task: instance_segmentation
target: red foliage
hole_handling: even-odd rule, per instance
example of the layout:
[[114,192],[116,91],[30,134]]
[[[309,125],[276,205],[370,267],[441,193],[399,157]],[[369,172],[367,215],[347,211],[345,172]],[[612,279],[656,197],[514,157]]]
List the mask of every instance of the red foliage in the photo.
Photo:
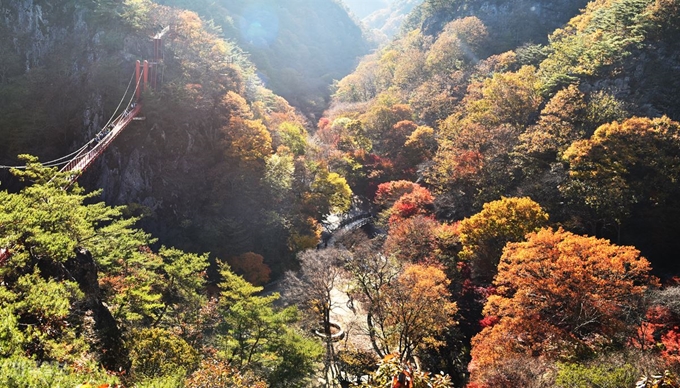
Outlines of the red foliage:
[[484,161],[484,156],[480,152],[476,151],[465,151],[455,157],[455,162],[454,175],[458,178],[462,178],[474,175],[478,173],[482,166]]
[[337,148],[342,137],[342,133],[331,125],[329,125],[322,127],[320,126],[316,134],[322,143],[327,145],[333,148]]
[[661,353],[662,356],[669,366],[674,367],[680,366],[680,327],[676,325],[673,329],[664,334],[661,338],[661,342],[663,345],[663,349]]
[[668,308],[661,306],[653,306],[648,309],[646,313],[645,320],[640,326],[636,337],[631,340],[631,346],[642,349],[655,349],[659,350],[662,357],[670,367],[680,366],[680,317],[676,317]]
[[331,123],[329,118],[323,117],[319,120],[317,126],[319,129],[323,129],[327,128],[330,124]]
[[374,202],[379,205],[387,208],[392,206],[402,195],[412,192],[417,184],[403,180],[393,181],[380,184],[375,194]]
[[490,327],[496,324],[499,320],[498,316],[492,315],[491,316],[487,316],[482,319],[479,323],[482,328]]
[[434,204],[434,198],[430,192],[430,191],[415,183],[411,192],[403,195],[396,201],[392,207],[389,222],[391,226],[402,220],[413,217],[417,215],[430,215]]
[[400,202],[395,203],[394,207],[395,213],[399,215],[400,218],[408,218],[418,213],[418,207],[416,203],[410,202],[398,201]]
[[493,286],[477,286],[479,287],[475,287],[475,292],[481,297],[486,300],[489,296],[494,295],[497,293],[497,288]]

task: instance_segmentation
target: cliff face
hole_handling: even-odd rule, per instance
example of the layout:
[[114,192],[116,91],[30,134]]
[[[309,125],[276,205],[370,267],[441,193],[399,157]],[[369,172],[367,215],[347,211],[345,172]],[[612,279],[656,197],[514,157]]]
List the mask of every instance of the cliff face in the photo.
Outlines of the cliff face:
[[9,2],[3,5],[2,12],[3,44],[3,49],[10,49],[14,60],[18,60],[22,64],[24,69],[28,70],[42,65],[46,56],[59,46],[65,44],[66,40],[89,35],[87,25],[83,19],[83,10],[68,6],[66,2],[55,2],[51,4],[32,0],[18,0]]
[[[3,164],[11,164],[19,153],[30,153],[38,155],[44,160],[56,157],[63,150],[75,144],[74,134],[86,130],[90,125],[100,121],[99,114],[102,110],[94,104],[86,104],[83,95],[90,94],[91,89],[88,85],[88,71],[94,57],[91,42],[92,33],[83,19],[84,10],[63,2],[46,3],[30,0],[4,2],[0,12],[0,50],[2,54],[0,61],[0,136],[4,141],[0,142],[0,154]],[[76,58],[72,55],[76,47],[80,52]]]
[[[19,153],[34,153],[44,162],[60,157],[78,148],[94,135],[108,119],[122,95],[133,66],[134,54],[128,51],[129,47],[143,46],[126,36],[115,23],[101,21],[105,16],[95,7],[89,7],[73,1],[59,1],[19,0],[4,3],[0,9],[0,48],[3,54],[0,65],[0,132],[7,141],[0,145],[0,159],[9,165]],[[129,187],[121,188],[109,183],[121,172],[99,167],[103,164],[98,163],[92,168],[103,186],[108,201],[123,203],[144,189],[144,179],[129,179]],[[133,163],[123,163],[124,156],[114,146],[112,152],[104,154],[106,159],[117,159],[117,164],[124,165],[134,171],[145,170],[136,158],[128,159]],[[88,186],[95,181],[90,174],[85,174],[82,181]]]
[[[284,231],[278,239],[267,236],[260,213],[271,211],[272,202],[261,182],[265,157],[258,154],[258,160],[246,163],[233,155],[230,143],[240,130],[259,131],[271,153],[271,136],[279,122],[297,119],[291,107],[259,84],[254,68],[245,58],[226,54],[237,48],[207,32],[195,14],[143,2],[136,9],[120,2],[97,2],[20,0],[0,4],[0,165],[15,165],[19,154],[34,154],[44,162],[68,155],[94,137],[116,109],[133,74],[135,60],[151,58],[153,45],[149,38],[154,35],[158,26],[174,25],[165,45],[164,79],[157,90],[149,90],[143,97],[143,115],[148,120],[132,122],[77,182],[88,190],[103,189],[103,199],[111,205],[134,204],[130,211],[137,215],[146,215],[141,225],[161,239],[162,243],[197,251],[211,251],[224,257],[258,249],[271,251],[272,261],[286,254]],[[2,189],[15,190],[23,184],[1,169]],[[276,114],[276,120],[269,120],[269,114]],[[241,126],[233,129],[232,121]]]

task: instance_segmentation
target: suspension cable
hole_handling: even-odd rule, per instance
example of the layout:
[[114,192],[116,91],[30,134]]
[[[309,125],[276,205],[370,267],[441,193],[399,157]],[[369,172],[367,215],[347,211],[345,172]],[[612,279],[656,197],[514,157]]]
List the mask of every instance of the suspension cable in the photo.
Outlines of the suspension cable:
[[[75,154],[77,158],[77,155],[89,147],[95,140],[91,139],[78,149],[65,156],[42,163],[41,164],[45,167],[55,167],[67,164]],[[103,133],[104,129],[110,125],[114,121],[120,118],[122,114],[116,116],[117,113],[125,100],[135,75],[133,71],[126,89],[118,105],[105,125],[98,131],[97,135]],[[0,169],[26,169],[27,165],[19,166],[10,166],[0,165]],[[142,75],[141,73],[136,85],[136,88],[126,106],[129,107],[139,86]]]
[[[122,104],[128,92],[134,78],[135,72],[133,71],[128,84],[125,92],[121,99],[121,100],[113,113],[106,124],[105,124],[103,128],[105,128],[113,121],[115,116]],[[137,86],[139,83],[139,81],[137,81]]]

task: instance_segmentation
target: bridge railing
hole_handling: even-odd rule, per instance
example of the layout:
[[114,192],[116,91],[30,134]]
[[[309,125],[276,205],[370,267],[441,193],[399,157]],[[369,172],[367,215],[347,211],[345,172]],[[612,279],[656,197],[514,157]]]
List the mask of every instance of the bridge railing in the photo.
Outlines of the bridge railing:
[[[83,152],[75,157],[61,169],[61,172],[67,172],[82,171],[86,170],[93,161],[104,152],[113,141],[134,118],[141,110],[141,104],[137,103],[131,110],[127,111],[113,121],[110,125],[112,128],[90,149]],[[77,179],[77,175],[73,174],[70,179],[72,184]]]

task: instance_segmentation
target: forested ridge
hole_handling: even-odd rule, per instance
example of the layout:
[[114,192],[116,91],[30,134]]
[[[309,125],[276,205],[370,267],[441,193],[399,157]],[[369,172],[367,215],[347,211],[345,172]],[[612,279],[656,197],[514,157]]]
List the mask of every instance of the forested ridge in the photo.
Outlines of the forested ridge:
[[[0,5],[0,164],[16,167],[2,170],[0,198],[0,385],[9,387],[102,386],[147,387],[398,387],[404,377],[416,387],[678,387],[680,370],[680,271],[676,220],[680,214],[680,83],[680,5],[677,0],[514,1],[426,0],[415,6],[392,41],[359,60],[369,47],[364,35],[339,2],[150,1],[142,0],[55,1],[24,0]],[[166,27],[160,85],[142,94],[144,120],[134,122],[73,187],[57,168],[41,164],[76,149],[98,131],[122,96],[135,60],[152,57],[150,38]],[[327,216],[345,214],[348,226],[332,236]]]

